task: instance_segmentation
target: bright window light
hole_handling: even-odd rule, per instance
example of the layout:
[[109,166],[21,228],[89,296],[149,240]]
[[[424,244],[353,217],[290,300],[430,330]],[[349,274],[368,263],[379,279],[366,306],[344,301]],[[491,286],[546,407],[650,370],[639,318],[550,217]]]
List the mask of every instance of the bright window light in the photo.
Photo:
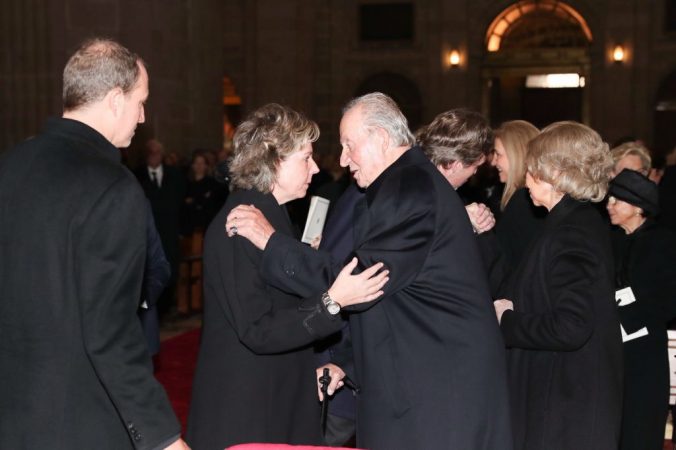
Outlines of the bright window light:
[[526,88],[573,88],[584,87],[585,83],[584,77],[580,77],[579,74],[573,73],[566,73],[562,74],[553,74],[531,75],[527,76],[526,81]]

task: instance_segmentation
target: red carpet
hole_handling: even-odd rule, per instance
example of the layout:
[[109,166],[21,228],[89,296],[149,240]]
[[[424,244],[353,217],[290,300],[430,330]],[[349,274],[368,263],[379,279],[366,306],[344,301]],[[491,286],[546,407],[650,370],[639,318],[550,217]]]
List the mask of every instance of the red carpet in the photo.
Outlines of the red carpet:
[[165,388],[174,409],[185,431],[190,400],[192,381],[197,359],[200,335],[201,329],[195,329],[171,338],[161,343],[159,357],[156,361],[156,366],[155,376]]

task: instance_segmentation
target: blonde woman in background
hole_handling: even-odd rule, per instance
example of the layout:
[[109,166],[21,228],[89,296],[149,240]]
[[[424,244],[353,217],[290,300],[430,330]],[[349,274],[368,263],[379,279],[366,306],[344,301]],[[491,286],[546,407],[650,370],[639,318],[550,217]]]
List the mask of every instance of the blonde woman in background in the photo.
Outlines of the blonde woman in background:
[[539,134],[539,130],[529,122],[521,120],[504,122],[495,132],[494,154],[491,163],[497,169],[500,179],[505,185],[500,205],[502,213],[498,219],[495,230],[501,262],[492,268],[490,276],[493,293],[497,295],[501,286],[505,284],[510,272],[514,270],[521,260],[531,240],[540,233],[546,212],[544,208],[533,206],[525,186],[526,174],[526,159],[528,142]]

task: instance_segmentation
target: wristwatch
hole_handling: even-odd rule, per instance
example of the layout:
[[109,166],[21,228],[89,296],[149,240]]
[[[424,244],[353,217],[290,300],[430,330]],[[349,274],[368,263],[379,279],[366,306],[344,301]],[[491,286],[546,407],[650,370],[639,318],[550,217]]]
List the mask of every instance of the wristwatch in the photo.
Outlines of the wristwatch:
[[329,295],[328,291],[323,293],[321,299],[328,312],[332,315],[337,315],[341,310],[341,305],[333,300]]

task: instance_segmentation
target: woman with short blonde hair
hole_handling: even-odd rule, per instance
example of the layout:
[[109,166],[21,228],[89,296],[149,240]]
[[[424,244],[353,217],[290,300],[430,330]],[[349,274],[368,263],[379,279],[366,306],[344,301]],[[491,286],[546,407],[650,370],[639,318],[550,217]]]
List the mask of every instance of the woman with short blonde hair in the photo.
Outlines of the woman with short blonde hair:
[[238,126],[233,140],[234,152],[230,167],[231,182],[234,187],[242,189],[255,189],[263,193],[270,193],[276,180],[278,164],[288,156],[296,152],[305,144],[315,142],[319,137],[320,132],[316,123],[290,108],[272,102],[255,111],[244,121]]
[[622,402],[622,344],[614,287],[613,256],[607,225],[596,208],[590,203],[602,200],[607,190],[612,161],[606,145],[594,130],[576,122],[559,122],[549,126],[530,142],[527,163],[526,185],[534,204],[544,206],[548,212],[541,235],[534,241],[511,280],[506,298],[495,301],[496,312],[508,351],[508,379],[511,397],[515,448],[541,448],[543,442],[556,442],[556,448],[589,450],[618,448]]
[[377,264],[355,276],[351,274],[357,263],[356,258],[346,265],[326,293],[314,292],[303,298],[277,289],[265,283],[260,274],[264,254],[239,235],[235,224],[226,231],[224,227],[228,213],[239,205],[253,205],[264,214],[275,229],[275,237],[293,239],[294,231],[284,204],[305,196],[313,175],[318,172],[311,143],[317,139],[320,131],[314,122],[288,107],[270,103],[255,111],[236,129],[234,140],[234,156],[230,169],[234,189],[206,232],[204,243],[204,312],[199,354],[194,378],[186,437],[194,448],[225,448],[244,442],[265,442],[314,445],[323,443],[319,423],[315,370],[317,366],[313,343],[343,328],[339,307],[373,300],[382,294],[381,288],[387,280],[385,272],[373,275],[383,264]]
[[526,161],[527,171],[535,179],[547,182],[558,192],[569,195],[576,200],[599,202],[604,199],[611,176],[613,162],[608,150],[608,146],[594,130],[576,122],[557,122],[544,129],[541,135],[530,142]]

